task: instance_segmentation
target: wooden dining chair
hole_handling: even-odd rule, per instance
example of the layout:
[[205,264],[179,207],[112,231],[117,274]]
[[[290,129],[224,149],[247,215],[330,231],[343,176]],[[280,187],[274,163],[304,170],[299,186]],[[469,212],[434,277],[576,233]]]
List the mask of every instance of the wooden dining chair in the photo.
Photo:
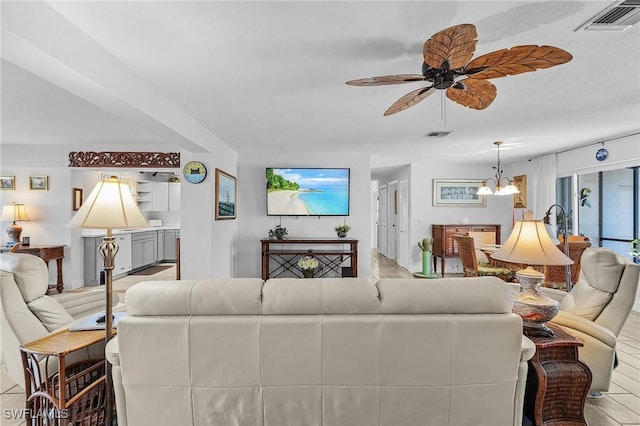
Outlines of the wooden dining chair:
[[[589,237],[583,236],[568,236],[569,256],[574,263],[570,265],[571,277],[571,282],[574,286],[578,281],[581,268],[581,260],[583,252],[592,245]],[[543,285],[546,287],[565,289],[566,285],[565,272],[565,266],[544,266],[545,281]],[[559,236],[560,242],[558,249],[564,253],[564,241],[563,236]]]
[[506,281],[512,280],[513,276],[511,270],[497,266],[493,266],[487,262],[478,262],[476,252],[473,236],[457,235],[452,238],[454,238],[458,247],[458,253],[460,257],[462,265],[464,277],[491,276],[495,276]]

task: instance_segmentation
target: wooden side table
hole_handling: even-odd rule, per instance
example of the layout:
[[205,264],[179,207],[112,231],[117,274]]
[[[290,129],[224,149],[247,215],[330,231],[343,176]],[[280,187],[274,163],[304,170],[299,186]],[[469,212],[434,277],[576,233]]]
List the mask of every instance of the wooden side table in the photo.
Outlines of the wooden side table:
[[49,268],[49,260],[56,260],[57,272],[57,281],[55,287],[59,294],[62,292],[64,287],[63,278],[63,273],[62,269],[64,254],[64,245],[32,245],[28,246],[22,246],[15,252],[34,255],[43,259]]
[[[26,409],[27,425],[102,424],[104,420],[104,410],[106,397],[105,358],[85,360],[67,366],[66,355],[105,340],[105,330],[81,331],[73,331],[65,330],[20,346],[25,376]],[[57,371],[49,371],[48,364],[51,357],[57,358]],[[94,423],[90,421],[103,419]]]
[[528,363],[529,365],[525,395],[524,408],[524,415],[536,426],[587,426],[584,416],[584,407],[592,379],[592,374],[587,365],[578,360],[578,347],[583,346],[582,341],[571,335],[559,326],[546,324],[555,333],[555,337],[528,337],[536,344],[536,353]]

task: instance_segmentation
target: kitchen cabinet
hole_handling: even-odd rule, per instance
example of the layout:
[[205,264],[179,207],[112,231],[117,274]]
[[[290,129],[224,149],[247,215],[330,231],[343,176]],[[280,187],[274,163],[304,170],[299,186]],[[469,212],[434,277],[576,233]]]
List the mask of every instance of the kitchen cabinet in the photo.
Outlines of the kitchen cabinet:
[[180,211],[180,183],[175,183],[148,181],[137,181],[138,204],[141,211]]
[[138,205],[141,211],[151,211],[152,207],[153,187],[152,182],[146,181],[138,181],[136,185],[137,186],[136,190],[138,197]]
[[132,269],[137,269],[157,262],[157,231],[148,231],[146,232],[142,232],[136,233],[131,236],[131,247]]
[[177,261],[177,238],[179,238],[179,230],[175,230],[165,229],[164,244],[164,260],[173,262]]
[[152,194],[151,211],[169,211],[169,197],[168,192],[169,184],[166,182],[152,182]]
[[169,211],[180,211],[180,183],[174,183],[170,182],[168,185],[168,207]]
[[177,239],[179,236],[179,230],[175,229],[167,229],[163,230],[158,230],[158,260],[160,261],[173,262],[177,261]]
[[[83,276],[85,284],[89,286],[100,284],[100,275],[104,267],[104,261],[98,250],[103,241],[103,237],[84,237],[84,255]],[[114,265],[113,276],[116,277],[127,274],[132,268],[132,238],[131,234],[119,234],[115,236],[115,240],[119,247],[118,251],[114,260]]]

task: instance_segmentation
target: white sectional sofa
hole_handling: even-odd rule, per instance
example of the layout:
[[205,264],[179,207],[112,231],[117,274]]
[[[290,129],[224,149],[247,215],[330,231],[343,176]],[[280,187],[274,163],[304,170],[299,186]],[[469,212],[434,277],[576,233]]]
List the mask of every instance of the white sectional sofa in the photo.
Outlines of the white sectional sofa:
[[129,289],[126,299],[128,315],[119,321],[118,334],[106,347],[107,359],[112,363],[119,426],[251,425],[278,426],[290,425],[409,426],[427,425],[520,426],[528,362],[536,348],[522,333],[521,318],[511,312],[513,300],[511,287],[496,277],[423,280],[383,279],[376,283],[360,278],[328,279],[222,279],[143,282]]

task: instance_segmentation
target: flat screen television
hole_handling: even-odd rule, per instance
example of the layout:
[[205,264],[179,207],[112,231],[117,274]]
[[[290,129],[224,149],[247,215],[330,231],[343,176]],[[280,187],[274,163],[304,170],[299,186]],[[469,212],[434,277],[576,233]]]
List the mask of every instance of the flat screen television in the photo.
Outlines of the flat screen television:
[[266,168],[266,191],[267,215],[274,216],[349,216],[350,182],[350,168]]

